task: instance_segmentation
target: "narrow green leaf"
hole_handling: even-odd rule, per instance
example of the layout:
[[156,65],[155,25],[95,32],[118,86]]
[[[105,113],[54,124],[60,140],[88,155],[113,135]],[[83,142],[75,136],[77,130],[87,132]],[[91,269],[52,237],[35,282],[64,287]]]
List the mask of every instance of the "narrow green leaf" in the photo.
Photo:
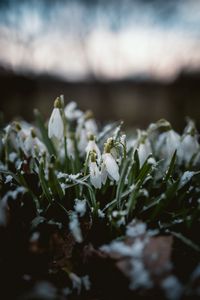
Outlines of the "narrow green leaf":
[[164,179],[165,182],[167,182],[172,175],[175,165],[177,156],[177,150],[175,150],[175,151],[170,162],[169,167],[166,173],[166,175]]

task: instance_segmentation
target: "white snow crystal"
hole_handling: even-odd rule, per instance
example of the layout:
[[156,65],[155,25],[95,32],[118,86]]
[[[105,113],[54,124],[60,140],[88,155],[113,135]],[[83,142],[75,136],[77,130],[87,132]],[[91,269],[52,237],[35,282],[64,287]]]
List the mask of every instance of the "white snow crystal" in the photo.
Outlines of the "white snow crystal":
[[86,211],[86,199],[81,200],[77,199],[75,199],[75,203],[74,208],[75,210],[81,217],[85,215]]
[[171,275],[172,276],[169,276],[165,279],[162,282],[162,287],[166,294],[167,299],[172,300],[176,300],[180,299],[180,298],[182,294],[182,290],[183,290],[182,286],[178,280],[175,276]]
[[131,261],[131,265],[132,267],[130,272],[131,278],[131,282],[129,286],[130,289],[135,290],[133,289],[144,288],[151,288],[152,286],[152,281],[151,281],[149,272],[145,269],[145,267],[141,259],[132,259]]
[[8,182],[12,181],[12,177],[13,178],[11,175],[7,175],[6,177],[5,184],[10,183]]
[[80,227],[79,221],[76,213],[73,213],[71,216],[69,224],[69,227],[73,236],[76,241],[76,242],[80,243],[84,240],[83,239]]
[[132,223],[128,225],[126,231],[126,235],[130,237],[137,237],[142,235],[145,234],[146,230],[146,224],[144,223],[139,222],[134,224],[133,221]]

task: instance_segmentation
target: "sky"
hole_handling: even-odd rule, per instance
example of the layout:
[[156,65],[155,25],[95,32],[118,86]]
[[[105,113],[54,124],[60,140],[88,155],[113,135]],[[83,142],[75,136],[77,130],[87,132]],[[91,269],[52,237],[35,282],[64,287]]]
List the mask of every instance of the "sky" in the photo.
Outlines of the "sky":
[[80,80],[91,79],[116,80],[139,77],[152,78],[164,80],[172,80],[183,70],[193,71],[200,69],[200,0],[170,0],[166,1],[156,0],[106,0],[71,0],[66,1],[46,0],[11,0],[7,1],[3,0],[0,3],[0,65],[10,68],[18,72],[31,72],[35,74],[46,73],[63,77],[67,80]]

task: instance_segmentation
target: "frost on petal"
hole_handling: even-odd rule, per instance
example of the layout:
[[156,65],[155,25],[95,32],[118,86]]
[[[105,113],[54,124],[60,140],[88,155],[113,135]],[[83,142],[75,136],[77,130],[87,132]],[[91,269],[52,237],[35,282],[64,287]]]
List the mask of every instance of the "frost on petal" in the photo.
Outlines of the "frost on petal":
[[119,179],[119,168],[115,160],[111,154],[109,153],[105,153],[103,157],[106,168],[107,171],[110,176],[116,181],[120,180]]
[[59,108],[54,108],[49,121],[48,128],[48,134],[49,138],[53,138],[54,137],[59,140],[61,140],[63,136],[64,130],[63,120],[62,119]]
[[91,183],[95,188],[100,189],[101,187],[101,174],[99,169],[96,163],[97,162],[90,162],[89,167],[90,175],[90,179]]

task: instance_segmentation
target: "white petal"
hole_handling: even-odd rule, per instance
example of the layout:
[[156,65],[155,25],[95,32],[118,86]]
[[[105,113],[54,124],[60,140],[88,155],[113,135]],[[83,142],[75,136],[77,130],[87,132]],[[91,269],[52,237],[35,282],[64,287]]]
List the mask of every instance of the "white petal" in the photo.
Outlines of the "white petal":
[[55,137],[56,139],[61,140],[63,136],[64,131],[64,127],[62,118],[60,112],[60,110],[58,108],[54,108],[51,115],[48,126],[48,132],[49,138]]
[[149,140],[146,139],[145,143],[141,143],[138,148],[138,154],[141,166],[142,166],[147,158],[152,152],[151,146]]
[[189,163],[192,158],[199,150],[199,144],[196,136],[186,135],[183,139],[181,143],[180,152],[179,150],[179,155],[181,159],[182,160]]
[[66,116],[68,120],[75,120],[82,116],[83,113],[79,110],[78,111],[76,102],[73,101],[69,103],[65,108],[64,113],[65,111],[65,116]]
[[106,166],[107,171],[112,178],[117,181],[119,180],[119,168],[115,160],[110,153],[105,153],[103,156],[104,161]]
[[89,119],[85,121],[85,127],[87,132],[92,134],[96,135],[98,130],[97,129],[97,125],[94,119]]
[[106,168],[105,163],[103,163],[101,167],[101,180],[103,184],[105,184],[107,179],[108,174]]
[[91,162],[89,166],[90,174],[90,180],[92,184],[95,188],[99,188],[100,190],[101,186],[101,174],[97,165],[95,162]]
[[180,146],[180,135],[173,130],[169,130],[169,131],[163,133],[159,136],[156,147],[157,151],[157,153],[160,157],[165,159],[170,160],[175,150],[178,150]]
[[34,146],[34,140],[30,132],[29,136],[25,139],[24,146],[24,148],[26,155],[30,155],[32,150]]
[[80,132],[80,134],[78,136],[79,141],[78,142],[78,149],[80,152],[81,156],[84,156],[85,154],[85,150],[87,146],[88,142],[86,130],[84,129],[83,128]]
[[35,140],[35,144],[36,144],[38,148],[41,153],[47,152],[47,149],[44,143],[40,141],[36,136],[34,139]]

